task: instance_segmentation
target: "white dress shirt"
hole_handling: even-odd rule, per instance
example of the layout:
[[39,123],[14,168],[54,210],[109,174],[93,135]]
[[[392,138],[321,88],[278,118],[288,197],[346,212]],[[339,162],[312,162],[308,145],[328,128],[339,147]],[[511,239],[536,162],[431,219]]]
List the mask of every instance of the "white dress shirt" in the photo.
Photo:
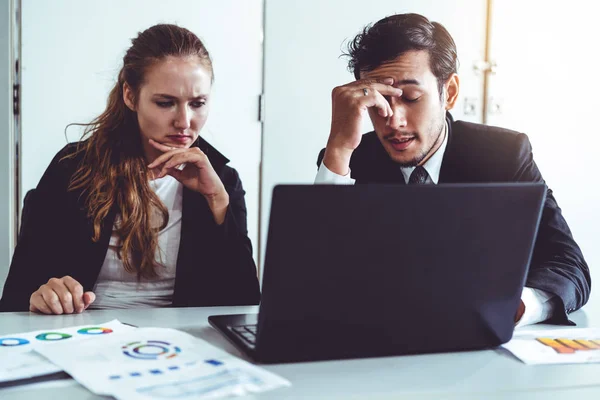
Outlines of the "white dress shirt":
[[[552,315],[553,307],[551,300],[553,295],[542,290],[524,287],[521,298],[525,306],[525,311],[521,318],[516,324],[517,327],[533,324],[544,321]],[[438,184],[443,157],[448,143],[447,126],[447,122],[444,129],[444,139],[440,147],[423,165],[429,176],[425,182],[429,184]],[[321,161],[315,180],[315,184],[345,184],[352,185],[356,181],[350,177],[351,171],[349,170],[347,175],[339,175],[331,171]],[[408,183],[409,178],[415,167],[399,167],[404,177],[406,183]]]

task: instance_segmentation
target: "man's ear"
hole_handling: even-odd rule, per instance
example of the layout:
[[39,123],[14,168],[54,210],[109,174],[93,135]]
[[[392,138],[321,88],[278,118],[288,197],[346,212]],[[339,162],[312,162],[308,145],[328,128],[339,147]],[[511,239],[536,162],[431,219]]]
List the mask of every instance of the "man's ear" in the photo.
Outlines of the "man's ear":
[[127,83],[123,83],[123,98],[124,102],[126,105],[130,110],[136,112],[135,107],[133,91]]
[[444,86],[444,91],[445,109],[448,110],[452,109],[455,105],[457,101],[459,93],[459,78],[457,74],[453,74],[448,80]]

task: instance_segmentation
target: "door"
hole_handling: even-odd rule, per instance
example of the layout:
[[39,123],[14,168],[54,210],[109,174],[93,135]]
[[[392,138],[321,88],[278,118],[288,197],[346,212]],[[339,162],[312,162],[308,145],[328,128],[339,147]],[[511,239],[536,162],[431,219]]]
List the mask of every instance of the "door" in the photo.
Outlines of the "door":
[[599,134],[598,119],[600,84],[597,69],[597,15],[594,3],[586,0],[575,0],[567,2],[532,0],[526,2],[515,0],[493,1],[491,32],[491,60],[497,64],[496,72],[490,76],[488,123],[526,133],[532,143],[534,158],[548,186],[552,189],[575,238],[592,270],[600,261],[597,239],[600,235],[600,190],[597,185]]
[[15,111],[13,107],[13,87],[15,83],[14,68],[16,44],[19,38],[14,35],[16,31],[14,24],[16,13],[16,0],[0,2],[0,95],[0,128],[2,133],[0,137],[0,201],[0,294],[2,292],[12,253],[15,228],[15,181],[14,172],[15,154],[14,131]]

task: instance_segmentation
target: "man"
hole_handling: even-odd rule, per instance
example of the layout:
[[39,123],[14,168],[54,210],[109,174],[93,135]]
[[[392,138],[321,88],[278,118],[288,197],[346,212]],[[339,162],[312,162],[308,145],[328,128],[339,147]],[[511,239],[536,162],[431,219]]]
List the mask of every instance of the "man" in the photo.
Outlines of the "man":
[[[456,103],[459,91],[459,79],[457,75],[457,53],[454,41],[443,26],[416,13],[389,16],[364,29],[349,45],[349,69],[354,73],[356,81],[333,89],[332,125],[326,148],[320,153],[318,161],[319,169],[315,183],[396,183],[419,184],[500,182],[544,182],[532,157],[531,146],[525,134],[499,128],[453,120],[448,112]],[[567,314],[582,307],[588,301],[591,281],[588,267],[549,188],[527,280],[515,318],[517,326],[545,321],[568,324]],[[367,112],[376,130],[363,135],[360,131],[361,122]]]

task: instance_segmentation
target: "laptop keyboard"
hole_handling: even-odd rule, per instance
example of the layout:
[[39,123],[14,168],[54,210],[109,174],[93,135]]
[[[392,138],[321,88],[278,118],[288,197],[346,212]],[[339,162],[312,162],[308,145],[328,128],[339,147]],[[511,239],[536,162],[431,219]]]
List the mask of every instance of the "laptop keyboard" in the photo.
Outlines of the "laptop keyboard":
[[243,339],[246,344],[251,347],[255,347],[257,327],[257,324],[249,325],[234,326],[230,327],[233,333],[234,333],[238,336]]

